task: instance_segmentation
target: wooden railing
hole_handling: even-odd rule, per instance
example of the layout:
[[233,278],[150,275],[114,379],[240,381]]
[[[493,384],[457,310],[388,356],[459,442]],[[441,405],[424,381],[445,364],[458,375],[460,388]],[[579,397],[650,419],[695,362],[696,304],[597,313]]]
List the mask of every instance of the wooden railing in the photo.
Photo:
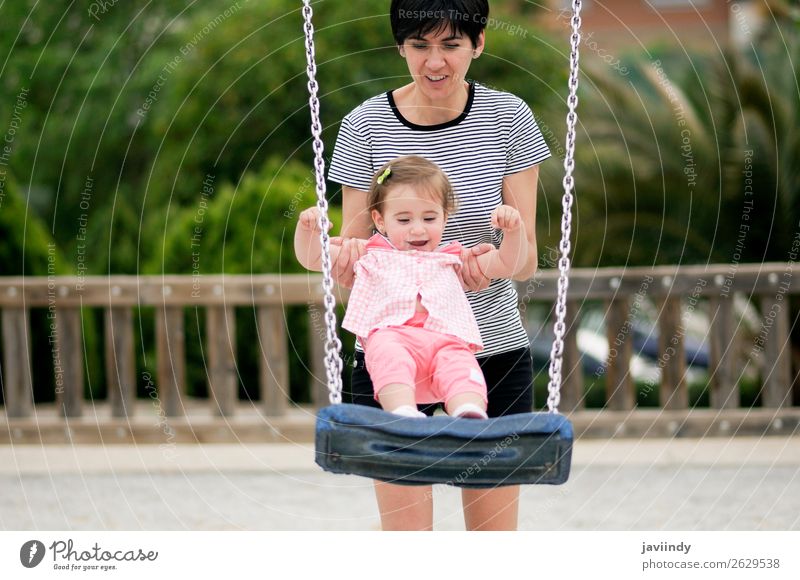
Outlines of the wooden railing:
[[[705,308],[710,320],[709,341],[710,408],[715,409],[736,409],[741,405],[738,384],[742,365],[736,359],[733,293],[741,293],[755,300],[762,314],[762,328],[752,348],[763,352],[762,385],[762,402],[765,409],[791,407],[793,375],[789,337],[790,317],[789,296],[800,291],[790,264],[743,265],[733,268],[727,265],[587,270],[575,269],[570,276],[565,366],[568,370],[562,391],[562,409],[582,409],[583,373],[578,372],[576,330],[582,302],[588,299],[603,299],[606,304],[606,332],[610,350],[606,371],[606,408],[613,410],[629,410],[635,407],[635,393],[630,368],[632,345],[631,325],[642,300],[649,297],[658,305],[659,347],[658,365],[661,370],[659,394],[661,407],[666,410],[686,409],[688,405],[684,340],[686,335],[685,318],[689,312]],[[554,300],[554,291],[552,282],[535,297]]]
[[[294,406],[288,398],[289,370],[285,307],[304,304],[313,320],[310,336],[312,396],[314,406],[326,405],[321,336],[322,291],[320,275],[241,275],[235,276],[0,277],[0,302],[3,356],[1,373],[6,419],[12,441],[36,414],[31,365],[51,356],[55,370],[56,414],[69,425],[85,415],[85,363],[81,308],[103,308],[105,317],[104,348],[110,415],[104,421],[125,431],[135,416],[137,373],[134,351],[134,307],[150,306],[155,308],[156,377],[144,376],[158,401],[160,416],[178,424],[187,411],[184,308],[203,308],[206,315],[206,335],[203,346],[208,386],[208,415],[221,418],[227,427],[235,422],[241,405],[237,399],[236,308],[254,309],[260,346],[258,420],[273,430]],[[725,421],[720,414],[740,410],[738,375],[740,363],[732,346],[736,322],[733,313],[733,293],[743,293],[761,307],[762,328],[752,347],[763,352],[761,401],[767,427],[794,434],[798,427],[798,408],[791,408],[793,376],[789,338],[790,320],[789,297],[800,289],[791,262],[759,265],[722,265],[643,268],[573,269],[570,280],[561,411],[578,417],[584,410],[584,380],[576,338],[581,306],[588,300],[605,300],[609,355],[605,374],[606,410],[634,417],[646,412],[636,409],[636,393],[630,370],[632,354],[632,322],[645,297],[659,305],[660,416],[671,411],[689,412],[684,343],[686,313],[694,309],[706,308],[710,319],[710,420]],[[532,302],[553,303],[555,296],[556,272],[544,271],[518,288],[523,310]],[[30,309],[45,309],[50,326],[50,352],[31,352]],[[340,291],[338,298],[346,301],[346,292]],[[306,411],[307,426],[314,416]]]

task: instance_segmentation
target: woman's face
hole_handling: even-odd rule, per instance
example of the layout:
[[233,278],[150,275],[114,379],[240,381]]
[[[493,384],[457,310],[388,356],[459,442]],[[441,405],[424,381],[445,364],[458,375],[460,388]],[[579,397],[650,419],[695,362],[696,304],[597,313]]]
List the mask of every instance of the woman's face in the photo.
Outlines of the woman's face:
[[471,40],[466,36],[448,29],[421,37],[408,37],[400,48],[401,55],[405,57],[410,72],[419,90],[432,101],[446,101],[463,91],[463,83],[473,58],[478,56],[484,48],[484,32],[480,35],[477,46],[473,47]]

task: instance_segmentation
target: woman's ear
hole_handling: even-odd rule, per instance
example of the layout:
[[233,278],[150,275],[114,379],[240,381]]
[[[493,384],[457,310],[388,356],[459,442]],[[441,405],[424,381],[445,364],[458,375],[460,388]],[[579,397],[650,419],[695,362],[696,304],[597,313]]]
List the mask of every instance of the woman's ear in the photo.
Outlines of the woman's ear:
[[485,31],[481,31],[481,32],[478,38],[477,43],[473,51],[473,58],[478,58],[482,53],[485,47]]
[[403,46],[404,45],[397,45],[399,53],[401,57],[405,58],[406,54],[405,55],[405,50]]

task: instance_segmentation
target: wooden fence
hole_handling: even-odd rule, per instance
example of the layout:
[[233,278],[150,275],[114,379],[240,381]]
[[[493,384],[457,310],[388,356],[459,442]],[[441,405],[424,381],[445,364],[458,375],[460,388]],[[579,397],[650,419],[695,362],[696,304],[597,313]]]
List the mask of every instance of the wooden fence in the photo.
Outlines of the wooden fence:
[[[321,339],[322,292],[320,275],[242,275],[234,276],[0,277],[0,303],[3,353],[1,373],[7,429],[0,430],[0,441],[111,441],[126,442],[256,440],[310,439],[313,431],[313,407],[326,404]],[[643,268],[573,269],[570,281],[561,412],[570,413],[581,436],[658,436],[797,433],[800,409],[792,406],[793,371],[789,337],[792,321],[788,298],[800,289],[791,262],[759,265],[721,265]],[[609,352],[606,370],[606,405],[602,411],[584,409],[584,380],[576,338],[581,306],[588,300],[604,300]],[[645,410],[636,407],[636,393],[630,370],[633,351],[632,324],[644,298],[658,306],[660,386],[660,408]],[[763,362],[760,408],[741,408],[738,384],[742,364],[733,340],[738,322],[734,317],[733,296],[743,294],[761,309],[761,329],[751,345]],[[284,307],[304,304],[314,321],[310,335],[314,406],[298,407],[289,401],[288,335]],[[689,408],[684,339],[687,313],[705,307],[710,319],[710,409]],[[109,399],[104,403],[92,401],[89,413],[84,399],[85,363],[81,308],[103,308],[105,321],[104,356]],[[259,402],[237,400],[239,380],[236,357],[236,307],[255,311],[260,353],[258,382]],[[207,401],[189,401],[186,395],[185,308],[205,308],[206,332],[203,348],[209,394]],[[143,375],[153,391],[146,402],[136,398],[137,371],[134,353],[134,307],[155,308],[156,376]],[[41,364],[42,357],[51,357],[55,373],[56,403],[50,406],[34,403],[31,364]],[[521,304],[555,301],[556,272],[544,271],[518,287]],[[51,329],[50,352],[31,352],[30,309],[45,309]],[[339,291],[339,300],[346,300],[346,292]]]

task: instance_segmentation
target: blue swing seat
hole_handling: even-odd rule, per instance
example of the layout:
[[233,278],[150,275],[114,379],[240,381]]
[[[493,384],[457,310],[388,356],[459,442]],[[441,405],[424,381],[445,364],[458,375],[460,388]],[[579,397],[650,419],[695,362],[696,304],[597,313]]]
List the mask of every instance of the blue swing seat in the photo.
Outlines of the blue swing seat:
[[570,469],[573,435],[572,425],[564,415],[547,413],[526,413],[486,420],[472,419],[456,419],[446,416],[423,418],[407,418],[362,405],[340,404],[322,408],[318,413],[316,425],[316,463],[331,473],[352,474],[398,484],[419,485],[442,483],[467,488],[490,488],[502,485],[533,484],[561,484],[567,481]]

